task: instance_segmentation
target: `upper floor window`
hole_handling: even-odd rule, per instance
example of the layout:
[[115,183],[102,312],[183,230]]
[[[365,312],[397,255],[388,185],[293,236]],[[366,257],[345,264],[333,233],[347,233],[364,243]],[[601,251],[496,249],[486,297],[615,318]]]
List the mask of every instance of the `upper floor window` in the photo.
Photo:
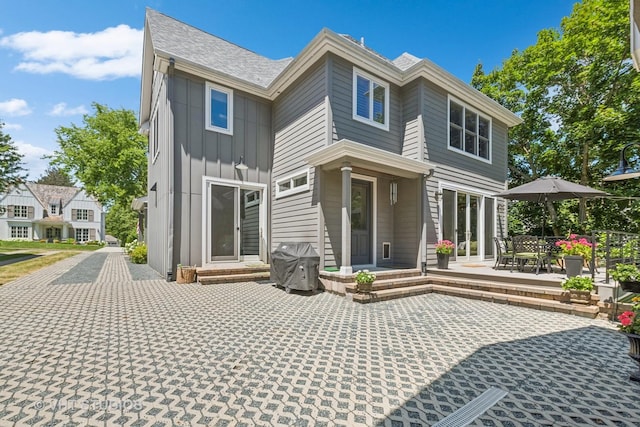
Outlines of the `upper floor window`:
[[388,130],[389,126],[389,112],[389,85],[376,79],[360,70],[354,68],[353,73],[353,119],[360,121]]
[[50,207],[49,211],[51,215],[57,215],[58,213],[58,205],[54,204],[52,204],[48,207]]
[[205,109],[206,119],[206,129],[231,135],[233,134],[233,90],[207,82],[206,85]]
[[282,178],[276,181],[276,198],[285,196],[309,190],[309,169],[305,169],[304,171]]
[[28,206],[14,205],[13,208],[13,217],[18,218],[27,218],[29,217],[29,213]]
[[76,214],[74,219],[78,221],[88,221],[89,219],[89,213],[88,209],[78,209],[74,211],[76,212]]
[[465,154],[482,159],[482,160],[491,161],[491,119],[482,116],[473,110],[460,103],[449,99],[449,149],[458,150]]

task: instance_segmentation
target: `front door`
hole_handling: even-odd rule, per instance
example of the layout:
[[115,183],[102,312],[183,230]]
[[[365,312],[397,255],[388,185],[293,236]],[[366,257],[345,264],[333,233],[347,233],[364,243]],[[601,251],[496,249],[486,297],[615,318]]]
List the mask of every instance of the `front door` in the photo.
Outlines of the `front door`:
[[351,261],[352,265],[366,265],[372,263],[371,255],[372,231],[372,215],[371,182],[356,180],[352,180],[351,197],[352,195],[351,212]]
[[236,185],[216,184],[210,184],[210,197],[208,221],[209,261],[224,261],[259,260],[261,235],[261,211],[262,189],[242,188]]

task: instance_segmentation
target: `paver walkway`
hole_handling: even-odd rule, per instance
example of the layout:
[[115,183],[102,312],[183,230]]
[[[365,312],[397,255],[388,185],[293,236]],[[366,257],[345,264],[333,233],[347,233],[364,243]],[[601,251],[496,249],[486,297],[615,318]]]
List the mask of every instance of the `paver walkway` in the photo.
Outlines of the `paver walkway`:
[[[437,423],[492,387],[508,393],[470,425],[479,426],[570,426],[579,425],[640,426],[640,384],[630,383],[628,373],[635,367],[627,355],[628,341],[607,322],[432,294],[367,305],[356,304],[330,294],[306,295],[288,294],[267,284],[246,283],[210,286],[170,284],[161,279],[140,281],[140,270],[129,268],[122,252],[105,249],[95,253],[84,253],[0,287],[0,426],[49,425],[133,426],[260,425],[428,426]],[[103,262],[97,274],[94,267]]]

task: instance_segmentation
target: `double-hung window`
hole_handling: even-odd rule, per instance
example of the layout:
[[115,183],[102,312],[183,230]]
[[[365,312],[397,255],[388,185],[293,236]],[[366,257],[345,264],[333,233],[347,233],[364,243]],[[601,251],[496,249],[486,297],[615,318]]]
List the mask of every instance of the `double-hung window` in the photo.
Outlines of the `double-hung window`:
[[29,227],[27,226],[11,226],[10,232],[11,238],[29,238]]
[[449,148],[453,150],[459,151],[467,155],[487,161],[491,161],[491,120],[481,115],[459,102],[449,99]]
[[28,206],[15,205],[13,208],[13,214],[15,218],[28,218]]
[[88,221],[89,218],[88,211],[87,209],[77,209],[76,212],[76,216],[75,220],[80,221]]
[[387,130],[389,129],[389,85],[367,74],[360,70],[353,68],[353,119]]
[[206,84],[205,109],[205,119],[206,129],[224,134],[233,135],[233,90],[208,82]]

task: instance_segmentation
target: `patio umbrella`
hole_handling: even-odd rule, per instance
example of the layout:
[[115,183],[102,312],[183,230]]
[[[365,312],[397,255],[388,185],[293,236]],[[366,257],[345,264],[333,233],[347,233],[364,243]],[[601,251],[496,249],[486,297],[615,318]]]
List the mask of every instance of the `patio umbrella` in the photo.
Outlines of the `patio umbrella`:
[[[512,188],[502,193],[493,196],[513,200],[532,201],[540,203],[545,203],[548,201],[555,201],[578,198],[585,198],[604,197],[609,195],[609,193],[586,186],[570,182],[557,177],[548,176],[537,179],[528,183]],[[543,235],[544,233],[544,223],[547,210],[543,210]]]

